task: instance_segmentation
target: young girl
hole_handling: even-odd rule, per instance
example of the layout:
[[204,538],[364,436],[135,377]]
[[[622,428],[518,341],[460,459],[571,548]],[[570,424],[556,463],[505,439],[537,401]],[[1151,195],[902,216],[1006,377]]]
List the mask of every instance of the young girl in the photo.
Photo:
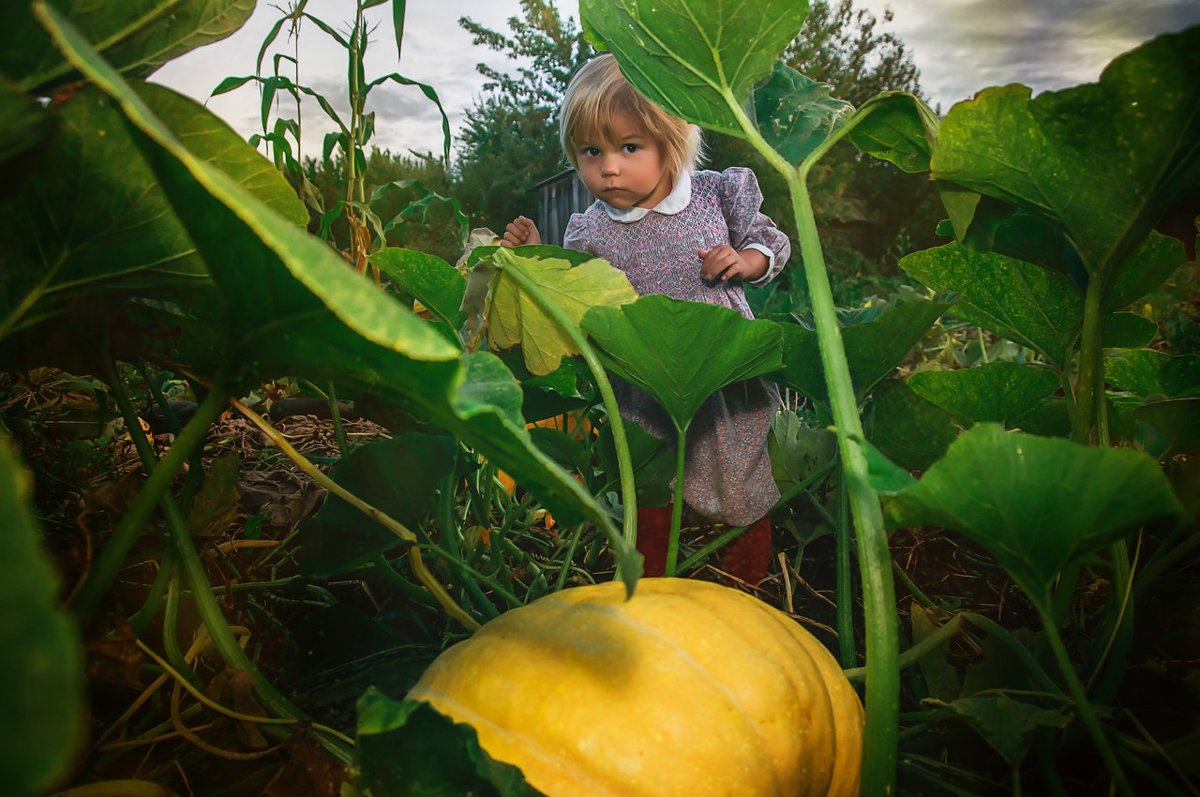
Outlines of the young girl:
[[[751,318],[742,283],[765,284],[782,269],[791,251],[787,238],[759,209],[763,198],[752,170],[732,167],[723,172],[695,171],[701,148],[700,129],[661,110],[637,92],[623,77],[612,54],[602,54],[583,66],[569,84],[560,112],[561,140],[567,157],[597,201],[584,212],[570,217],[563,246],[599,256],[624,272],[638,294],[654,293],[731,308]],[[748,582],[765,578],[771,551],[771,527],[766,513],[779,498],[767,453],[767,435],[780,401],[775,386],[757,379],[729,386],[711,397],[702,407],[688,430],[684,504],[708,518],[735,526],[753,525],[723,555],[722,569]],[[645,575],[662,575],[665,561],[670,508],[638,508],[638,548],[645,557]],[[630,384],[615,384],[622,415],[658,436],[674,440],[674,426],[656,401]],[[507,247],[541,242],[534,222],[522,216],[508,225],[502,240]]]

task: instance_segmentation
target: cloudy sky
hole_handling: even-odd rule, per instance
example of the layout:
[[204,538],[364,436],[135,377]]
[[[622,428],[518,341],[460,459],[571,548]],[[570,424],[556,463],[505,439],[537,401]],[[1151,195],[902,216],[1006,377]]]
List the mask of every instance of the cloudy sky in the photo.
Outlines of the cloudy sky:
[[[879,29],[892,31],[906,43],[921,73],[922,88],[943,111],[985,86],[1021,81],[1039,92],[1095,80],[1108,60],[1156,34],[1200,24],[1200,3],[1188,0],[857,0],[856,6],[869,9],[881,19]],[[464,111],[481,92],[483,80],[474,67],[480,60],[503,70],[513,67],[502,55],[476,45],[456,21],[464,15],[496,30],[507,31],[506,20],[521,10],[517,0],[408,0],[403,58],[397,63],[388,7],[371,9],[369,19],[380,24],[368,48],[367,79],[395,72],[435,87],[450,119],[452,134],[457,134]],[[280,13],[275,3],[259,0],[258,9],[244,28],[226,40],[195,51],[165,66],[154,79],[203,101],[224,76],[253,74],[259,45]],[[393,150],[441,151],[441,125],[437,110],[418,89],[389,83],[371,92],[368,108],[377,111],[375,144]],[[326,96],[340,112],[347,105],[345,52],[316,26],[307,23],[301,32],[300,80]],[[246,136],[259,130],[259,96],[249,83],[233,93],[210,99],[208,106]],[[308,11],[341,31],[347,29],[354,13],[351,0],[309,0]],[[319,107],[304,106],[305,154],[319,154],[323,133],[332,126],[323,120]],[[559,0],[563,17],[577,17],[577,4],[572,0]],[[281,33],[275,48],[291,54],[293,44]],[[886,9],[893,11],[893,21],[882,22]],[[285,116],[295,115],[285,106]]]

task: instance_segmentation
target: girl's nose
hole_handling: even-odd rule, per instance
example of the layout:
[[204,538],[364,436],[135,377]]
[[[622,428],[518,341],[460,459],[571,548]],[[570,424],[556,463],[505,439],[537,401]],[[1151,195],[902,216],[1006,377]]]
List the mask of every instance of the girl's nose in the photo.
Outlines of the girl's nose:
[[602,157],[601,162],[601,174],[605,176],[613,176],[617,174],[619,170],[617,157],[613,155],[607,155]]

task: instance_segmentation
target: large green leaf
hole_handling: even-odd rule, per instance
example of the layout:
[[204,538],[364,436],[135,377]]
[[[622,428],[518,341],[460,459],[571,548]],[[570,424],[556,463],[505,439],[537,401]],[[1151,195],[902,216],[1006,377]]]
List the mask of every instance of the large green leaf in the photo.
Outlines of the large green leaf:
[[[0,247],[6,254],[0,277],[0,339],[60,313],[73,298],[117,293],[142,292],[180,284],[198,284],[208,279],[206,265],[162,190],[115,102],[92,87],[76,94],[58,113],[62,129],[36,179],[0,205]],[[193,156],[216,168],[297,227],[308,222],[305,208],[277,170],[220,119],[190,99],[154,84],[137,84],[135,97],[171,129],[186,137]]]
[[6,525],[0,536],[0,650],[4,651],[0,658],[0,778],[6,793],[20,797],[45,793],[66,775],[85,736],[84,655],[79,633],[69,615],[60,608],[56,570],[42,547],[30,501],[32,479],[21,467],[7,437],[0,437],[0,512]]
[[913,391],[950,412],[966,427],[979,422],[993,422],[1012,427],[1014,422],[1034,410],[1061,385],[1057,375],[1047,368],[1006,362],[995,362],[972,368],[949,371],[927,371],[916,373],[909,377],[907,384]]
[[[670,504],[673,492],[670,484],[675,476],[675,459],[674,452],[665,439],[654,436],[637,423],[630,421],[622,421],[624,428],[634,474],[635,488],[639,506],[662,507]],[[603,482],[598,484],[595,490],[600,495],[619,486],[619,463],[616,453],[611,424],[605,423],[599,426],[599,436],[596,449],[603,473]]]
[[621,307],[595,306],[585,315],[581,326],[598,345],[604,364],[623,379],[639,386],[656,398],[679,429],[686,429],[702,403],[720,388],[781,368],[781,337],[778,325],[768,321],[751,320],[730,309],[714,305],[677,300],[663,295],[648,295]]
[[839,126],[854,112],[853,104],[830,96],[830,86],[811,79],[782,62],[776,63],[769,79],[754,91],[756,123],[764,139],[791,164],[799,164]]
[[58,122],[57,116],[0,76],[0,198],[13,194],[41,160],[57,132]]
[[357,702],[357,758],[359,769],[357,785],[362,793],[388,797],[392,795],[492,795],[496,797],[535,797],[541,793],[527,784],[518,768],[492,759],[479,744],[476,732],[470,725],[455,722],[426,703],[417,701],[394,701],[372,686]]
[[578,354],[578,349],[560,326],[509,271],[518,270],[573,322],[577,325],[589,308],[599,306],[611,307],[633,302],[638,296],[623,273],[602,259],[591,259],[575,267],[567,259],[527,257],[502,248],[493,253],[492,260],[500,270],[493,282],[488,314],[489,345],[495,349],[505,349],[520,344],[527,369],[534,375],[548,374],[558,368],[563,357]]
[[864,427],[868,440],[884,455],[907,470],[925,470],[942,456],[958,434],[950,413],[914,392],[906,383],[900,380],[888,380],[878,387],[864,411]]
[[[841,331],[856,397],[861,401],[878,382],[894,370],[939,317],[951,306],[951,302],[921,300],[901,304],[870,321],[848,325]],[[828,405],[827,390],[816,331],[797,324],[781,324],[783,333],[784,365],[780,377],[784,383],[824,405]]]
[[[369,387],[426,416],[484,453],[541,499],[566,523],[590,517],[614,539],[616,535],[608,518],[579,484],[534,447],[510,398],[520,390],[500,361],[486,352],[464,362],[460,352],[429,324],[347,267],[345,261],[320,240],[291,224],[222,172],[185,149],[123,80],[53,10],[43,10],[47,25],[74,64],[117,100],[130,123],[142,134],[136,137],[172,206],[187,210],[180,214],[225,299],[226,365],[234,370],[231,378],[249,380],[286,374],[343,380],[349,385]],[[509,397],[503,407],[479,400],[499,394]],[[622,571],[634,579],[638,568],[628,567]],[[617,556],[630,558],[633,552],[620,549]],[[501,387],[507,378],[513,390]]]
[[1159,286],[1175,272],[1186,260],[1186,255],[1182,242],[1175,238],[1151,232],[1116,271],[1105,289],[1101,308],[1106,312],[1118,310],[1138,300]]
[[1200,397],[1194,396],[1149,403],[1137,408],[1133,412],[1133,417],[1150,425],[1166,439],[1168,446],[1160,455],[1161,459],[1180,454],[1189,454],[1200,452]]
[[1062,729],[1069,724],[1071,718],[1064,707],[1044,708],[1027,702],[1015,700],[1002,693],[997,695],[966,697],[949,702],[938,700],[927,701],[928,705],[948,708],[977,733],[1013,767],[1018,767],[1041,729],[1049,727]]
[[1099,82],[1031,97],[1030,89],[1017,84],[986,89],[969,101],[955,105],[942,123],[932,164],[933,176],[1047,215],[1065,230],[1090,274],[1103,278],[1140,245],[1179,191],[1200,181],[1200,91],[1200,26],[1182,32],[1161,36],[1114,60],[1104,69]]
[[[438,485],[453,469],[457,447],[453,437],[412,433],[360,446],[335,464],[329,475],[340,485],[412,530],[416,530],[424,512],[432,506]],[[361,511],[333,495],[328,495],[320,510],[300,524],[296,538],[300,571],[308,575],[331,576],[349,569],[397,546],[401,542],[393,533],[363,515]]]
[[[255,7],[255,0],[123,0],[119,2],[79,2],[75,0],[49,0],[50,4],[64,15],[91,41],[110,63],[128,76],[145,77],[164,63],[192,49],[223,39],[238,30],[249,18]],[[63,57],[31,12],[31,2],[14,0],[0,5],[0,72],[18,81],[24,90],[44,93],[53,87],[78,79],[79,74]]]
[[894,527],[934,524],[958,530],[989,551],[1021,587],[1044,609],[1049,589],[1059,573],[1072,562],[1135,529],[1139,523],[1179,512],[1179,504],[1155,460],[1133,450],[1091,447],[1063,440],[1006,432],[997,424],[980,424],[958,438],[920,480],[894,494],[884,506],[888,524]]
[[437,256],[409,249],[390,247],[381,250],[370,257],[370,263],[393,280],[402,291],[410,295],[443,320],[456,332],[465,320],[465,315],[460,309],[465,289],[465,281],[456,268]]
[[1184,355],[1176,356],[1149,349],[1126,349],[1106,352],[1105,369],[1106,380],[1116,387],[1143,397],[1155,396],[1184,397],[1200,394],[1200,355]]
[[1132,349],[1144,347],[1150,344],[1158,334],[1158,326],[1153,320],[1134,312],[1117,312],[1102,317],[1101,339],[1103,348],[1113,348]]
[[998,254],[973,252],[958,244],[952,243],[910,254],[900,261],[901,268],[924,284],[942,292],[958,292],[961,297],[953,312],[1004,337],[1035,349],[1061,368],[1082,329],[1083,299],[1068,278],[1061,273]]
[[761,0],[752,4],[699,2],[695,0],[580,0],[580,15],[584,30],[596,47],[612,51],[626,77],[641,93],[672,114],[703,127],[739,137],[745,137],[738,115],[754,116],[746,107],[755,86],[770,75],[777,59],[798,33],[810,9],[807,0]]
[[907,173],[928,172],[939,125],[939,118],[922,99],[906,92],[889,91],[879,94],[867,101],[856,114],[857,123],[848,136],[849,140],[862,151],[880,159],[888,161]]

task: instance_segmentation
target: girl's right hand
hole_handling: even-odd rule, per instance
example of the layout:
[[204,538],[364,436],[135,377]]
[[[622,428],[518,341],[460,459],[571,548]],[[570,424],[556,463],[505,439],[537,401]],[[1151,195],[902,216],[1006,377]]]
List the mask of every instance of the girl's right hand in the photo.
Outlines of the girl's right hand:
[[527,245],[541,244],[541,237],[533,221],[526,217],[521,216],[508,224],[501,240],[501,246],[512,247]]

